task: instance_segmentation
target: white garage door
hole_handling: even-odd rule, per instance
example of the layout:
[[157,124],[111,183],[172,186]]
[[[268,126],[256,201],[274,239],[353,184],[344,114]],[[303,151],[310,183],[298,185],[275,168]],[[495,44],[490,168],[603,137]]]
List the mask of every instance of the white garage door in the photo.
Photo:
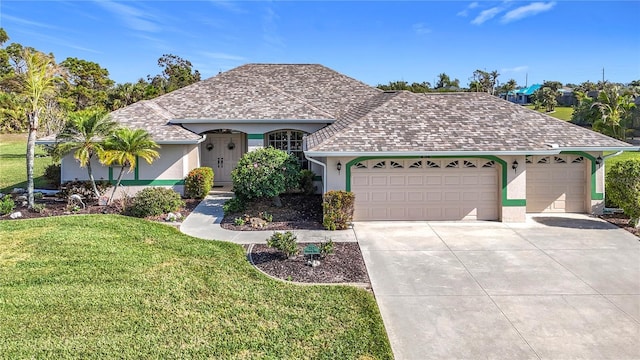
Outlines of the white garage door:
[[581,156],[569,155],[557,155],[555,156],[532,156],[527,158],[526,183],[527,212],[585,212],[587,197],[587,168],[588,160]]
[[364,161],[354,164],[351,169],[351,191],[355,193],[355,207],[354,220],[497,220],[499,216],[498,209],[499,193],[497,165],[492,161],[481,159],[380,159]]

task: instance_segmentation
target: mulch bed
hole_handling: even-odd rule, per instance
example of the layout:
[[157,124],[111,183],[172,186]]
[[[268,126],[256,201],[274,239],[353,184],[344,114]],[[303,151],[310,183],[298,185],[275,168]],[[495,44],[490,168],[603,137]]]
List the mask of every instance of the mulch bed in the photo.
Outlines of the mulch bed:
[[[99,206],[96,201],[85,202],[86,208],[75,211],[71,211],[66,200],[61,200],[54,197],[45,197],[34,202],[37,204],[45,204],[45,209],[40,213],[28,210],[26,207],[16,206],[13,212],[19,211],[22,215],[21,219],[40,218],[44,217],[73,215],[82,214],[121,214],[123,209],[116,201],[113,202],[117,204],[106,206]],[[186,218],[202,200],[198,199],[183,199],[186,206],[178,211]],[[164,216],[148,217],[147,220],[158,221],[164,221]],[[0,220],[11,220],[8,214],[0,217]]]
[[[322,195],[284,194],[280,196],[283,207],[274,207],[271,199],[257,199],[249,202],[246,207],[246,211],[239,213],[230,213],[225,215],[221,222],[221,227],[228,230],[243,231],[282,230],[294,230],[298,229],[319,230],[324,229],[322,222]],[[243,225],[235,225],[233,221],[237,218],[259,218],[261,212],[266,212],[274,217],[272,221],[267,223],[261,227],[253,227],[248,222]]]
[[609,222],[639,237],[640,237],[640,229],[633,227],[629,224],[629,217],[623,214],[608,214],[606,215],[601,215],[600,218]]
[[274,277],[289,281],[308,283],[358,283],[369,284],[368,275],[360,249],[357,243],[334,243],[334,253],[327,255],[324,259],[320,259],[320,265],[315,267],[307,266],[307,257],[302,254],[302,249],[309,244],[298,244],[300,253],[290,260],[277,250],[270,248],[263,244],[254,244],[250,255],[256,267]]

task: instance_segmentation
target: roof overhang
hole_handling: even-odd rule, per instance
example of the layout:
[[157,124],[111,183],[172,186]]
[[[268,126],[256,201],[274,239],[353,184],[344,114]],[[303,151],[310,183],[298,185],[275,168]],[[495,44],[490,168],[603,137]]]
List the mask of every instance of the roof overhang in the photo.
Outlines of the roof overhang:
[[489,151],[368,151],[364,152],[344,151],[305,151],[306,155],[312,157],[322,157],[371,156],[399,157],[408,156],[420,156],[424,157],[433,156],[452,156],[461,157],[468,156],[491,155],[519,156],[526,155],[555,155],[565,151],[601,152],[602,151],[640,151],[640,147],[583,147],[577,148],[557,148],[545,150]]
[[[202,135],[199,139],[169,140],[156,140],[155,142],[160,145],[177,145],[198,144],[202,143],[206,138]],[[36,140],[36,145],[55,145],[56,141],[53,139],[42,139],[40,140]]]
[[331,124],[335,122],[335,119],[173,119],[168,122],[174,124],[226,124],[230,123],[239,124],[298,124],[302,123],[313,124]]

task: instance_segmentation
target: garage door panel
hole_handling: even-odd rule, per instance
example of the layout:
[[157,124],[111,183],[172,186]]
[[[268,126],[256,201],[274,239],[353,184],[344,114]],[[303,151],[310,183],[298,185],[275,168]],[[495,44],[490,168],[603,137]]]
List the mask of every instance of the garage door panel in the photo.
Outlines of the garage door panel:
[[444,176],[444,184],[447,185],[459,185],[461,180],[460,177],[461,176]]
[[476,192],[464,192],[462,198],[463,201],[475,201],[479,200],[480,196],[480,194]]
[[389,201],[394,202],[406,202],[407,200],[406,194],[405,192],[391,191],[393,192],[389,192]]
[[388,185],[388,177],[385,175],[379,176],[381,175],[375,175],[370,177],[370,184],[373,186],[384,186]]
[[352,186],[357,187],[363,186],[368,186],[369,184],[369,176],[365,175],[353,175],[352,180]]
[[415,191],[409,191],[407,194],[407,198],[408,202],[423,202],[424,200],[424,194],[423,192]]
[[442,183],[442,177],[440,176],[426,176],[425,180],[427,185],[441,185]]
[[463,176],[462,179],[462,184],[467,185],[476,185],[478,184],[480,179],[476,176]]
[[389,184],[392,186],[402,186],[406,185],[406,180],[405,176],[401,176],[393,175],[391,176],[389,176]]
[[370,194],[370,198],[371,198],[370,202],[387,202],[388,200],[388,193],[383,191],[378,191],[374,192],[371,192]]
[[438,192],[428,192],[427,195],[427,200],[430,201],[441,201],[442,199],[442,193]]
[[405,178],[407,178],[407,185],[416,186],[422,186],[425,184],[425,180],[423,176],[409,175]]
[[444,200],[448,202],[451,201],[459,201],[460,199],[460,193],[456,192],[445,192],[444,195]]

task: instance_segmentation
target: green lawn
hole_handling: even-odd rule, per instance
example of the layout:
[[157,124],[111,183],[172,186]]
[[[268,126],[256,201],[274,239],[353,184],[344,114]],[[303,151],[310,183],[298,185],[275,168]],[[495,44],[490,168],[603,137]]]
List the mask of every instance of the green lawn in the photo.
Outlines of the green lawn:
[[234,244],[196,239],[185,235],[171,227],[138,219],[112,215],[87,215],[0,222],[0,358],[173,358],[264,359],[391,359],[392,353],[374,297],[365,290],[341,286],[298,286],[269,279],[249,265],[242,247]]
[[[571,117],[573,113],[573,108],[571,107],[563,107],[557,106],[559,107],[556,107],[554,112],[548,113],[543,109],[536,110],[539,112],[544,113],[548,115],[558,119],[567,121],[571,120]],[[528,108],[534,110],[534,105],[524,105]]]
[[[11,192],[12,189],[17,187],[26,188],[26,144],[27,134],[0,134],[0,192],[5,193]],[[47,156],[35,158],[34,179],[36,188],[45,188],[49,186],[43,176],[45,168],[52,163],[51,158]],[[40,147],[36,147],[36,155],[47,155]]]
[[[636,159],[640,160],[640,152],[623,152],[623,153],[617,156],[606,159],[606,160],[605,164],[607,169],[609,169],[615,164],[619,162],[631,159]],[[610,153],[605,153],[605,155],[610,154],[613,152],[608,152]]]

